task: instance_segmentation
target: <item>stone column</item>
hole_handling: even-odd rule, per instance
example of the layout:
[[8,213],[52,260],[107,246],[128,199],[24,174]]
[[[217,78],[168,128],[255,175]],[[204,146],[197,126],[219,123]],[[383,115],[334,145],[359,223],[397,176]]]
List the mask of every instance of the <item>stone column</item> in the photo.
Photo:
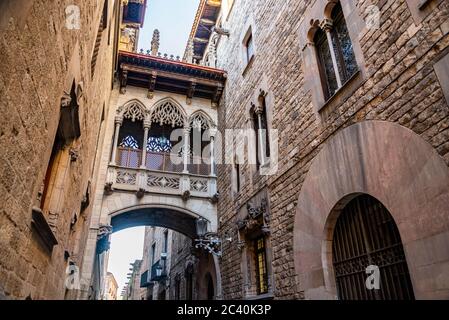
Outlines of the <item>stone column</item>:
[[116,116],[115,121],[115,131],[113,145],[112,154],[110,162],[111,165],[116,165],[116,158],[118,142],[119,136],[120,128],[123,122],[123,118],[120,116]]
[[145,119],[144,122],[144,134],[142,152],[141,164],[140,168],[143,169],[147,168],[146,167],[146,161],[148,137],[149,130],[151,126],[151,122],[149,120]]
[[189,173],[188,168],[189,154],[189,150],[190,142],[189,144],[190,132],[190,127],[188,126],[186,127],[184,127],[184,139],[183,154],[184,168],[183,173]]
[[331,55],[334,69],[337,81],[338,87],[341,88],[342,86],[342,82],[339,71],[338,66],[337,59],[334,48],[332,37],[333,21],[329,19],[324,19],[321,23],[320,27],[325,31],[327,38]]
[[210,167],[211,165],[210,174],[212,176],[216,176],[215,169],[215,136],[217,132],[217,129],[215,128],[211,128],[210,131],[210,141],[211,139],[210,146]]

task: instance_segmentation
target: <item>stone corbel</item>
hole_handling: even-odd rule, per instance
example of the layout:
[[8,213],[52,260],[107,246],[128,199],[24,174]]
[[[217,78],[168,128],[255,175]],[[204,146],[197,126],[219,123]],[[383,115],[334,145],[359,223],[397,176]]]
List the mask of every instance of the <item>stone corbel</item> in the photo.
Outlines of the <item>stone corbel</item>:
[[191,191],[187,190],[183,192],[182,196],[181,196],[183,201],[187,201],[191,196],[190,192]]
[[212,98],[212,107],[218,107],[218,104],[220,100],[223,93],[224,87],[222,85],[218,85]]
[[111,182],[106,182],[104,187],[104,191],[105,195],[111,195],[113,193],[113,189],[112,187],[113,183]]
[[143,188],[139,188],[139,189],[136,193],[136,197],[139,199],[143,198],[145,194],[145,189]]
[[120,75],[120,92],[121,94],[125,94],[126,93],[126,89],[128,76],[128,71],[123,69]]
[[157,73],[154,72],[150,75],[149,80],[149,85],[147,97],[150,99],[152,99],[154,96],[155,84],[156,86]]
[[102,254],[104,252],[109,250],[110,246],[109,235],[112,234],[112,226],[108,225],[100,225],[98,230],[97,237],[97,246],[96,250],[98,255]]
[[70,161],[72,162],[76,162],[79,157],[79,150],[75,148],[70,148],[69,151]]
[[216,193],[211,197],[210,198],[211,203],[214,204],[218,203],[219,199],[219,194],[218,192]]
[[190,83],[190,85],[187,91],[187,95],[186,102],[189,106],[191,104],[193,96],[194,96],[196,86],[196,82],[192,80]]

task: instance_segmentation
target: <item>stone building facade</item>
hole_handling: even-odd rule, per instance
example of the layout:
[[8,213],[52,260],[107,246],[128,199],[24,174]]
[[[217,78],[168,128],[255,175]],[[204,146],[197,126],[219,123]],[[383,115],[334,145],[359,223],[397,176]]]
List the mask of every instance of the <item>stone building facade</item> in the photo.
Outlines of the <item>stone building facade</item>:
[[[143,255],[141,269],[140,271],[141,277],[142,298],[145,300],[168,300],[169,278],[171,262],[172,243],[172,239],[174,232],[166,228],[150,227],[146,227],[145,230]],[[157,273],[156,268],[160,268],[161,272],[160,277]]]
[[[225,247],[220,262],[224,299],[304,299],[367,298],[363,285],[347,286],[344,273],[339,266],[339,237],[345,237],[351,251],[358,242],[350,242],[351,231],[343,232],[353,206],[362,204],[385,216],[397,241],[392,260],[402,263],[405,287],[403,298],[449,298],[449,81],[449,7],[447,1],[371,0],[327,1],[235,1],[217,18],[221,33],[217,45],[217,67],[229,73],[218,115],[219,131],[232,128],[257,130],[248,140],[270,154],[253,161],[257,150],[246,152],[231,165],[220,165],[218,169],[218,189],[220,193],[218,208],[220,233],[238,239]],[[364,280],[366,276],[364,262],[352,269]],[[268,129],[268,139],[258,136],[257,128]],[[369,231],[376,237],[383,232],[380,228]],[[385,243],[380,251],[388,252]],[[235,139],[231,144],[245,143]],[[381,264],[381,271],[389,269]]]
[[[7,0],[0,3],[0,97],[0,160],[0,298],[30,299],[100,299],[104,283],[111,232],[138,225],[168,228],[185,235],[173,234],[168,286],[156,290],[167,298],[284,299],[449,299],[449,3],[443,0],[262,0],[201,0],[183,60],[158,55],[159,35],[156,31],[147,54],[136,52],[139,28],[143,25],[146,1],[134,0],[75,1],[61,6],[34,0]],[[207,232],[217,232],[222,243],[221,257],[192,249],[199,221],[207,223]],[[194,131],[210,131],[205,142],[208,164],[194,163],[195,154],[189,140]],[[125,297],[141,300],[141,263],[136,263]],[[373,292],[364,287],[367,272],[380,273],[381,290]],[[168,135],[178,128],[182,143],[177,150]],[[182,162],[168,162],[169,155]]]
[[107,300],[117,300],[117,296],[118,286],[117,282],[115,279],[114,275],[110,272],[108,272],[106,276],[106,281],[104,298],[102,299]]
[[[113,52],[116,45],[115,30],[117,26],[116,19],[120,10],[120,2],[111,0],[101,1],[64,1],[60,4],[48,1],[1,1],[0,8],[0,50],[2,54],[0,65],[0,108],[2,115],[0,126],[0,244],[0,298],[54,299],[73,298],[68,288],[76,287],[77,272],[82,262],[93,197],[97,179],[97,151],[101,149],[105,118],[107,118],[112,81]],[[66,286],[67,276],[72,277]]]

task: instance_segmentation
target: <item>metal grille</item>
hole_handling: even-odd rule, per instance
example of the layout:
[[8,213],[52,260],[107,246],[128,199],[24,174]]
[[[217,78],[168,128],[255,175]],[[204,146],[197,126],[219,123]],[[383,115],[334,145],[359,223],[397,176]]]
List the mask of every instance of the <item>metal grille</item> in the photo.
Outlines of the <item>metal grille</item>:
[[[147,169],[168,172],[173,172],[180,173],[183,171],[183,167],[182,158],[181,158],[175,154],[168,153],[164,152],[149,152],[149,150],[146,154],[146,165]],[[180,163],[174,163],[175,160]],[[173,156],[174,161],[171,160]]]
[[193,156],[194,157],[190,157],[188,168],[189,173],[197,175],[201,175],[206,176],[210,174],[210,169],[211,165],[207,163],[207,162],[211,161],[209,160],[201,157]]
[[[338,295],[341,300],[414,300],[414,295],[400,235],[393,218],[385,207],[377,200],[364,194],[354,199],[346,206],[338,219],[333,238],[333,259]],[[365,282],[368,276],[365,269],[370,265],[379,266],[380,276],[380,289],[367,290]]]
[[117,164],[120,166],[128,168],[137,168],[140,166],[141,156],[141,150],[130,148],[126,148],[120,147],[118,148],[117,157]]

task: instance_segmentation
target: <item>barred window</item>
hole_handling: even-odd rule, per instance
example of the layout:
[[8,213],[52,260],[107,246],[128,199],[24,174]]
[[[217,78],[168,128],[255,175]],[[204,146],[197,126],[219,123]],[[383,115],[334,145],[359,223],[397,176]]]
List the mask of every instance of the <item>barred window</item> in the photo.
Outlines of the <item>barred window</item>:
[[341,61],[336,61],[339,65],[339,71],[342,76],[343,83],[345,83],[350,77],[356,73],[358,69],[352,44],[342,9],[339,3],[334,9],[332,13],[332,19],[334,22],[334,28],[333,37],[334,49],[336,52],[336,56],[340,58]]
[[321,80],[326,100],[330,98],[338,89],[338,85],[336,75],[334,68],[330,50],[326,35],[324,31],[318,30],[315,36],[315,44],[319,60],[319,64]]
[[268,279],[267,266],[266,255],[265,238],[261,237],[255,240],[256,271],[257,281],[257,294],[263,294],[268,292]]

